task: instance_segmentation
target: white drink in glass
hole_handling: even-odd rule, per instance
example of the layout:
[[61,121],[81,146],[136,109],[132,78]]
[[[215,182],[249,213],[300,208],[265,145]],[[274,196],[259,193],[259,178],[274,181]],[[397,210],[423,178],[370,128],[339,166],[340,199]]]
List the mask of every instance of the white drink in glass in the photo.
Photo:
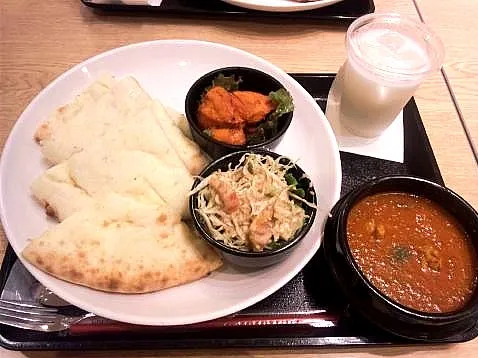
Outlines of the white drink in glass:
[[352,133],[364,137],[377,137],[390,125],[427,75],[441,66],[443,51],[441,43],[424,25],[393,14],[371,14],[358,19],[350,27],[347,33],[347,59],[338,72],[329,94],[326,117],[337,116],[342,125]]

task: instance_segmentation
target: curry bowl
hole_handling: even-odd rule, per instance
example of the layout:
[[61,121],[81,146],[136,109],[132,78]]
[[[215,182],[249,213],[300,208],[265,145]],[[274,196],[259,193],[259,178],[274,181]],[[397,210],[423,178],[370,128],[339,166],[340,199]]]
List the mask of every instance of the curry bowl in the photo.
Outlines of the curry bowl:
[[[302,169],[287,158],[276,153],[262,149],[254,149],[256,150],[235,152],[221,158],[213,162],[201,172],[193,185],[189,201],[189,208],[194,226],[200,236],[220,252],[225,259],[235,265],[247,267],[263,267],[272,265],[285,260],[307,234],[312,227],[316,214],[317,196],[310,180]],[[251,155],[272,158],[272,160],[288,167],[286,172],[287,182],[290,188],[289,178],[296,178],[297,182],[294,186],[294,192],[300,193],[299,200],[288,198],[301,208],[294,217],[302,215],[300,222],[296,225],[297,229],[290,232],[291,236],[284,240],[273,241],[261,248],[261,251],[256,251],[251,248],[240,248],[229,245],[224,241],[216,239],[213,232],[214,227],[209,226],[200,211],[201,201],[198,190],[203,186],[203,180],[220,171],[224,172],[237,167],[242,170],[249,162],[244,159]],[[278,225],[277,212],[274,206],[274,219]],[[252,234],[252,222],[247,236]],[[248,238],[248,245],[253,241]],[[234,225],[241,226],[240,222]],[[254,174],[257,178],[258,173]],[[242,210],[241,206],[238,210]],[[260,214],[255,217],[258,218]]]
[[243,67],[225,67],[210,72],[197,79],[187,93],[185,101],[185,112],[192,136],[202,149],[214,159],[236,151],[253,149],[263,147],[271,150],[279,143],[291,123],[293,115],[293,100],[290,94],[278,80],[266,73],[253,68]]
[[[478,246],[478,214],[465,200],[448,188],[424,179],[408,176],[391,176],[372,180],[345,195],[334,207],[326,224],[323,245],[326,263],[340,291],[355,310],[370,321],[393,334],[411,339],[426,341],[440,341],[464,333],[476,325],[478,320],[477,258]],[[463,237],[442,230],[463,230]]]

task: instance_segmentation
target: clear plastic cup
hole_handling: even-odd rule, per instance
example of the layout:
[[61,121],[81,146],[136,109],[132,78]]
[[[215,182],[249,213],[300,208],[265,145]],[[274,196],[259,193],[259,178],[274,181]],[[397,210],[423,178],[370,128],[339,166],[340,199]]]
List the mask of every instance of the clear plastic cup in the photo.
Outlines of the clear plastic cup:
[[346,37],[347,59],[338,72],[329,94],[326,116],[331,120],[339,120],[342,126],[354,134],[363,137],[377,137],[391,124],[425,78],[442,66],[444,55],[444,47],[437,35],[426,24],[395,14],[369,14],[356,19],[348,29]]

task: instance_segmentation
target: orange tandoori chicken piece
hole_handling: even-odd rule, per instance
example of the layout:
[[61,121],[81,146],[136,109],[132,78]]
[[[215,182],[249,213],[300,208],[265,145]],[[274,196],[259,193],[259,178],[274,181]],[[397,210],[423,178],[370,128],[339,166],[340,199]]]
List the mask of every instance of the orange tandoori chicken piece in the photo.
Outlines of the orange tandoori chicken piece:
[[245,133],[243,129],[235,128],[210,128],[210,134],[212,138],[224,143],[235,145],[242,145],[246,144],[246,137]]
[[221,179],[214,175],[212,175],[209,180],[209,184],[213,190],[217,193],[223,205],[224,211],[229,214],[233,212],[239,208],[240,202],[239,198],[235,192],[230,185],[225,182]]
[[206,92],[198,108],[198,120],[199,126],[203,129],[209,129],[213,138],[222,142],[235,145],[242,145],[246,144],[246,135],[244,129],[247,124],[256,124],[265,118],[276,106],[269,97],[259,93],[248,91],[238,91],[230,92],[219,86],[215,86]]
[[269,205],[265,208],[253,219],[249,228],[249,233],[248,238],[250,247],[254,251],[263,251],[265,246],[271,243],[272,239],[272,232],[273,224],[272,220],[274,211],[272,205]]
[[275,110],[276,106],[269,97],[260,93],[249,91],[236,91],[232,93],[232,94],[239,99],[243,107],[244,119],[247,123],[251,124],[256,123],[262,120],[271,112]]
[[240,101],[223,87],[217,86],[207,91],[200,104],[198,110],[198,123],[202,129],[217,128],[242,128],[245,122],[243,112],[243,107]]

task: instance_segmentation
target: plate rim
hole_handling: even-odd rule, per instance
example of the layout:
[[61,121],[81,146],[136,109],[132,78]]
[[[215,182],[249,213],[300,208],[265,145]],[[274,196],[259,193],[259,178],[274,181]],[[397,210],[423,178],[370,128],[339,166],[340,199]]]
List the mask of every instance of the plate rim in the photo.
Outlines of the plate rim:
[[[238,53],[253,59],[266,66],[272,68],[283,76],[287,78],[289,82],[295,85],[296,89],[312,103],[317,114],[326,122],[324,126],[333,147],[334,160],[337,177],[334,184],[335,188],[332,198],[332,203],[337,202],[340,196],[342,172],[338,145],[334,133],[323,112],[313,98],[298,82],[282,69],[270,62],[254,54],[232,46],[208,41],[177,39],[169,39],[165,40],[155,40],[133,43],[107,50],[92,56],[74,65],[59,75],[40,91],[34,97],[18,117],[6,140],[0,159],[0,193],[3,193],[4,178],[6,171],[4,158],[11,149],[14,137],[28,118],[28,113],[33,110],[37,102],[42,100],[44,93],[54,88],[57,83],[83,67],[102,58],[113,55],[118,52],[127,51],[132,48],[153,46],[158,44],[211,46]],[[180,323],[174,322],[170,319],[155,319],[151,320],[124,313],[93,308],[90,304],[85,305],[66,290],[57,295],[74,305],[97,314],[97,315],[128,323],[144,325],[181,325],[201,322],[222,317],[242,310],[266,298],[282,287],[301,271],[315,254],[322,244],[323,232],[323,224],[318,230],[319,237],[304,257],[287,275],[279,279],[267,288],[247,299],[223,309],[214,311],[214,314],[195,314],[196,319],[184,320]],[[33,265],[27,262],[21,254],[22,248],[18,252],[10,241],[10,236],[15,234],[10,230],[5,214],[4,195],[0,196],[0,218],[6,238],[15,252],[18,258],[27,269],[38,281],[44,285],[43,280],[38,278],[30,269]],[[317,221],[314,225],[318,225]]]

